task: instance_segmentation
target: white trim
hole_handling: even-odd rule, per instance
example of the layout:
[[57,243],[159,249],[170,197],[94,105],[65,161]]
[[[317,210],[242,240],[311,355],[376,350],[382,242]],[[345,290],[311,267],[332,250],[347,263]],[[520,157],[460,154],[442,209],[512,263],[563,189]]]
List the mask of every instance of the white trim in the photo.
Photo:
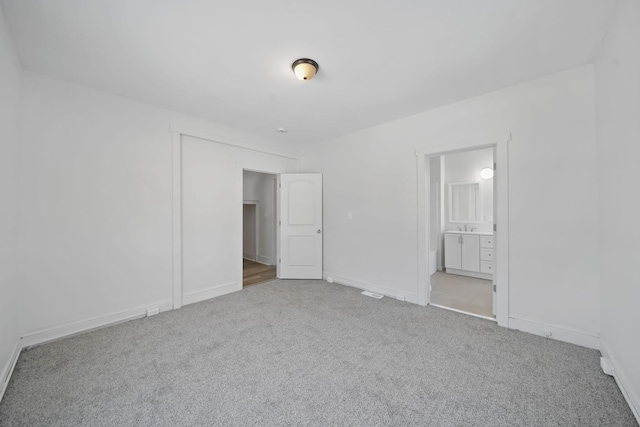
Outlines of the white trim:
[[609,359],[613,366],[613,376],[626,401],[635,417],[640,426],[640,397],[633,389],[627,375],[618,362],[616,356],[610,352],[608,347],[602,339],[600,343],[602,354]]
[[161,312],[171,310],[172,308],[172,302],[169,298],[158,302],[146,304],[135,308],[89,319],[70,323],[30,333],[22,336],[21,341],[22,348],[24,348],[45,343],[54,340],[98,328],[110,325],[147,316],[147,310],[154,308],[159,308]]
[[450,142],[445,144],[440,144],[416,150],[417,168],[418,242],[418,280],[417,284],[418,296],[418,304],[425,306],[429,304],[430,294],[428,290],[430,286],[428,234],[429,214],[428,203],[430,196],[430,183],[428,157],[450,153],[487,148],[495,148],[497,152],[497,168],[495,176],[497,190],[498,210],[494,215],[497,226],[496,239],[496,268],[495,272],[497,287],[497,322],[500,326],[509,327],[509,254],[508,245],[509,241],[508,212],[508,144],[511,139],[511,134],[507,133],[500,136]]
[[18,360],[18,358],[22,349],[21,341],[22,340],[18,339],[11,354],[11,357],[1,371],[2,375],[0,378],[1,383],[0,384],[0,402],[1,402],[7,387],[16,365]]
[[281,277],[281,213],[282,209],[281,202],[281,177],[279,173],[276,177],[276,181],[275,185],[276,189],[276,204],[275,215],[276,231],[275,235],[276,243],[276,251],[274,260],[276,265],[276,277],[279,278]]
[[558,325],[535,321],[530,319],[514,317],[509,317],[509,328],[541,336],[546,337],[548,332],[552,332],[549,338],[566,342],[594,349],[600,349],[600,342],[599,335],[596,333]]
[[223,137],[214,133],[209,131],[185,127],[178,125],[172,125],[170,128],[171,131],[178,134],[203,139],[210,141],[258,152],[275,155],[295,160],[299,160],[300,156],[301,155],[290,152],[282,150],[283,151],[269,149],[256,146],[232,139],[228,137]]
[[418,304],[424,306],[428,305],[430,301],[430,276],[429,254],[431,250],[429,243],[429,229],[430,219],[428,205],[430,198],[430,161],[428,161],[427,153],[422,150],[416,151],[417,171],[416,175],[417,181],[417,208],[418,212],[417,227],[417,253],[418,257],[417,262],[417,282]]
[[271,258],[272,257],[261,256],[263,255],[258,255],[257,260],[258,263],[269,266],[273,266],[274,264],[274,263]]
[[183,295],[183,305],[186,305],[199,302],[206,300],[236,291],[241,290],[242,286],[238,286],[238,282],[233,282],[227,283],[214,286],[206,289],[194,291]]
[[511,139],[511,134],[510,134],[498,143],[495,151],[496,155],[496,164],[497,168],[494,172],[494,178],[496,193],[494,197],[497,202],[494,214],[494,222],[497,226],[497,230],[494,235],[495,239],[494,245],[495,259],[494,283],[496,286],[496,297],[497,301],[496,314],[496,319],[499,326],[510,327],[509,320],[509,227],[509,143]]
[[172,225],[172,246],[173,256],[172,260],[173,266],[173,309],[179,309],[182,305],[182,193],[181,164],[182,160],[181,151],[181,134],[177,132],[173,132],[172,148],[172,177],[173,193],[172,208],[173,212]]
[[416,293],[406,292],[400,292],[396,289],[374,284],[369,283],[343,276],[340,276],[323,270],[323,281],[330,277],[331,277],[335,283],[363,290],[385,295],[396,300],[398,296],[404,297],[406,302],[409,302],[414,304],[418,304],[418,296]]
[[415,150],[415,155],[419,157],[450,154],[454,152],[460,152],[485,148],[491,148],[495,146],[498,141],[511,141],[511,133],[507,133],[505,134],[488,137],[456,141],[431,146]]
[[496,322],[494,318],[482,315],[453,308],[437,304],[430,303],[429,305],[435,307],[442,309],[459,313],[491,321]]

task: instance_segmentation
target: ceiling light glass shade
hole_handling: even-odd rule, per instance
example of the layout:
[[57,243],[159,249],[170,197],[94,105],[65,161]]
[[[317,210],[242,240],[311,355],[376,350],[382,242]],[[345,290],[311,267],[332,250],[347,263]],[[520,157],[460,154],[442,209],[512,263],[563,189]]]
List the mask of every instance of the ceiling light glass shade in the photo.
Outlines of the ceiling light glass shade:
[[317,62],[306,58],[296,60],[292,65],[292,68],[298,79],[303,81],[310,80],[314,77],[317,72],[319,67]]
[[493,178],[494,174],[494,170],[491,168],[486,167],[488,168],[483,168],[480,172],[480,177],[483,179],[487,180]]

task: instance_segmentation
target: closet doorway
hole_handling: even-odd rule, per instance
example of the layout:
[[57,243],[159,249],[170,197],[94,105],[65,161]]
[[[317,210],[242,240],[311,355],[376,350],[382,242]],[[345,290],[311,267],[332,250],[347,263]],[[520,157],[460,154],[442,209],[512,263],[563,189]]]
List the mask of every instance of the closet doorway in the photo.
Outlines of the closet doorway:
[[243,288],[276,279],[276,251],[277,229],[276,223],[277,215],[276,186],[277,176],[270,174],[252,171],[244,169],[243,174]]

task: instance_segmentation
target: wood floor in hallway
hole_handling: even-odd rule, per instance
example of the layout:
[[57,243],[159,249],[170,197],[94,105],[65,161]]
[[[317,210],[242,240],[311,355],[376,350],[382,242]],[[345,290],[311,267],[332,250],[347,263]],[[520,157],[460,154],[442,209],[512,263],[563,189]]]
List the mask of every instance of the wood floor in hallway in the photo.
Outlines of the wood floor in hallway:
[[246,287],[270,281],[276,278],[276,267],[263,264],[254,261],[243,259],[243,288]]

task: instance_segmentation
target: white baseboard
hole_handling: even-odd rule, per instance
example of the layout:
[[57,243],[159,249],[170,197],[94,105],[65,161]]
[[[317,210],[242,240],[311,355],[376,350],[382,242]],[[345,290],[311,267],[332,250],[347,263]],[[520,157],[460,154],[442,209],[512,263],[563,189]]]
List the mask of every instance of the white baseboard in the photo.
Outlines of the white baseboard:
[[430,306],[436,307],[442,309],[459,313],[487,320],[494,322],[496,322],[495,318],[464,311],[456,309],[442,305],[437,304],[429,303]]
[[[23,335],[17,343],[11,358],[3,368],[0,380],[0,401],[3,396],[21,350],[26,348],[91,330],[147,316],[147,310],[157,308],[162,312],[174,309],[171,298],[153,303],[123,311],[76,322],[66,324],[33,332]],[[235,282],[191,293],[183,296],[183,305],[208,299],[238,290]]]
[[[557,325],[548,324],[526,319],[513,317],[509,317],[508,328],[518,330],[553,339],[570,343],[598,350],[600,349],[600,339],[598,334]],[[551,335],[547,336],[550,331]]]
[[15,343],[14,349],[9,360],[7,362],[3,368],[1,372],[2,376],[0,378],[0,400],[1,402],[5,392],[17,362],[20,353],[22,348],[21,343],[19,338]]
[[164,300],[127,310],[86,320],[75,322],[30,333],[22,336],[21,341],[22,348],[33,346],[64,337],[106,326],[146,316],[147,310],[158,307],[161,312],[170,310],[174,307],[171,299]]
[[270,266],[274,265],[276,264],[272,261],[271,257],[267,257],[259,255],[258,254],[256,262]]
[[418,304],[418,297],[416,293],[410,293],[387,287],[373,284],[350,278],[338,275],[325,271],[323,273],[323,279],[325,280],[330,277],[336,283],[355,288],[381,294],[395,299],[399,296],[404,297],[405,301],[411,303]]
[[237,291],[242,289],[242,285],[238,286],[237,282],[231,282],[224,284],[218,285],[205,289],[191,292],[183,295],[182,302],[182,306],[206,300],[226,294]]
[[632,387],[625,370],[622,367],[617,360],[616,355],[611,353],[606,343],[601,340],[601,352],[603,356],[609,359],[613,366],[613,376],[617,384],[634,415],[639,425],[640,425],[640,397],[637,392]]
[[245,253],[243,251],[243,258],[252,261],[256,261],[256,257],[255,254]]

